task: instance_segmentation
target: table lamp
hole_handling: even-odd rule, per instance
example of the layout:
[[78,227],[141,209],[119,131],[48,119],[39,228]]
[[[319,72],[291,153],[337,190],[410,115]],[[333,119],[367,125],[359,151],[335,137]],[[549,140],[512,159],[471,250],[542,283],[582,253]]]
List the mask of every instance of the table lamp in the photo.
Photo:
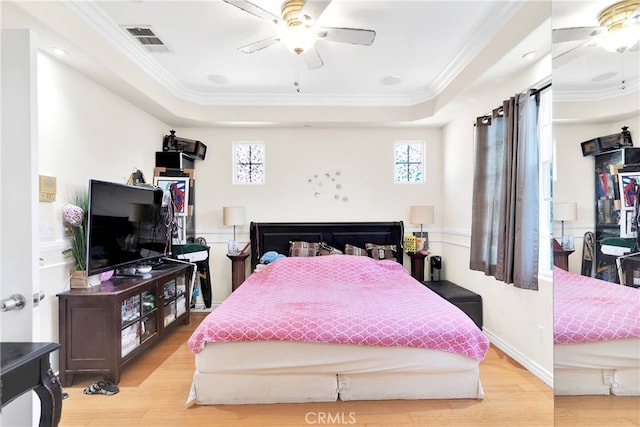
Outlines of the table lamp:
[[[420,224],[420,238],[424,238],[423,230],[423,226],[433,224],[434,220],[434,206],[410,206],[410,224]],[[420,249],[416,248],[416,252]]]
[[228,251],[230,255],[235,255],[239,253],[236,237],[236,226],[245,224],[245,207],[223,207],[223,224],[227,226],[233,226],[233,240],[228,242]]
[[571,242],[565,242],[564,227],[564,221],[575,221],[577,218],[577,203],[573,202],[557,202],[553,204],[553,221],[561,221],[561,239],[562,245],[564,249],[573,249],[572,245],[568,244]]

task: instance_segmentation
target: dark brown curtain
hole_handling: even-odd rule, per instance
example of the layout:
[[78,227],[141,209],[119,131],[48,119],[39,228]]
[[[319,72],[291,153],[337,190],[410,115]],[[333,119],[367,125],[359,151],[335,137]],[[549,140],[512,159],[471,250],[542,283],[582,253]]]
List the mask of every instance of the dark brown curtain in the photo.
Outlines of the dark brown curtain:
[[539,238],[539,201],[538,102],[537,97],[531,93],[519,94],[504,102],[502,107],[495,109],[490,116],[478,117],[476,124],[476,149],[473,190],[470,268],[484,273],[523,289],[537,290]]

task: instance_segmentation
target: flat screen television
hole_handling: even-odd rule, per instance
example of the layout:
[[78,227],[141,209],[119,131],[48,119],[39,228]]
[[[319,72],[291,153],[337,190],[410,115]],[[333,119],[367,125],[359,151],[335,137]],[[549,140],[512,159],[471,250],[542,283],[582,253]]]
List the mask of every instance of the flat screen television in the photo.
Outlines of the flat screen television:
[[167,221],[167,208],[163,206],[163,190],[149,187],[145,187],[95,180],[89,180],[89,195],[87,233],[87,274],[91,275],[116,269],[116,274],[122,274],[118,271],[142,263],[156,261],[161,257],[171,255],[171,237]]

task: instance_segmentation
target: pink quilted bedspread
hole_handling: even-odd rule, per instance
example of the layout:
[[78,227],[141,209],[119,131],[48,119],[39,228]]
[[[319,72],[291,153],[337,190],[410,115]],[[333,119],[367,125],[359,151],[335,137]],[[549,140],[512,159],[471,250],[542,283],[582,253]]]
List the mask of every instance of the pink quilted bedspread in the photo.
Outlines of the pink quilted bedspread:
[[483,360],[490,342],[468,316],[411,277],[403,266],[393,261],[378,261],[367,257],[344,255],[331,255],[306,258],[302,257],[282,258],[270,264],[260,272],[251,274],[247,280],[217,308],[204,319],[189,339],[188,344],[193,353],[199,353],[207,342],[235,341],[304,341],[389,347],[394,346],[429,348],[455,353],[479,360]]
[[615,340],[640,337],[640,290],[568,272],[555,267],[554,274],[554,343],[564,344]]

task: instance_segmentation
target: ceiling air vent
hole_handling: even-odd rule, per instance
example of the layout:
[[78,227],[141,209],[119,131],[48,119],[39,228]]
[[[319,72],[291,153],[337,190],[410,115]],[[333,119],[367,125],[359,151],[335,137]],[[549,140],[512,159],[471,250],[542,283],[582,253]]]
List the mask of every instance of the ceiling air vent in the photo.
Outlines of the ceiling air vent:
[[138,26],[134,27],[126,27],[126,29],[147,51],[154,52],[169,52],[169,50],[159,37],[152,31],[150,27]]

